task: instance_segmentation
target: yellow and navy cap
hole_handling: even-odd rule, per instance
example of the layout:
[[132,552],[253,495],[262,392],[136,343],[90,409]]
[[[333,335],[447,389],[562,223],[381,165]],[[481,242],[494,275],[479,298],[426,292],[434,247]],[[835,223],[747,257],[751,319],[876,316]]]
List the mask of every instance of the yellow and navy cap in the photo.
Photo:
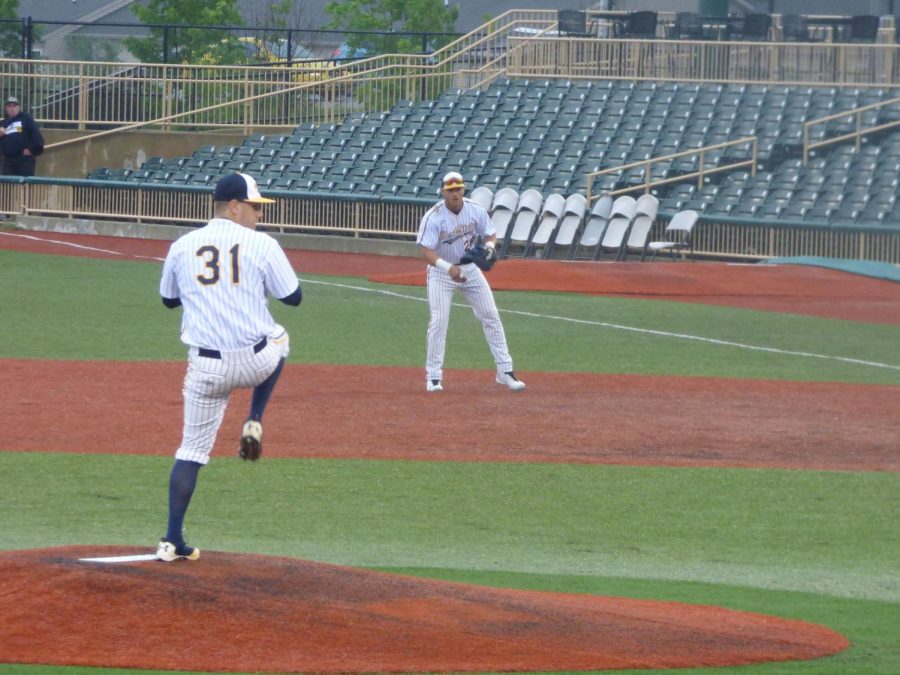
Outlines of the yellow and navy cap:
[[220,179],[216,185],[213,199],[218,202],[235,200],[257,204],[274,203],[275,200],[267,198],[261,196],[255,179],[251,176],[240,173],[233,173]]

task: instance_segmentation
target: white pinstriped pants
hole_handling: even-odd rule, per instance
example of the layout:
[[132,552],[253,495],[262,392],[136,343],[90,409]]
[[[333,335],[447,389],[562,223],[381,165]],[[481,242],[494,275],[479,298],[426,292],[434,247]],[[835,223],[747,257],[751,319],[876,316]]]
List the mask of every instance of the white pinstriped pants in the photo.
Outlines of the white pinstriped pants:
[[442,380],[442,372],[453,293],[458,289],[464,296],[482,325],[483,331],[496,364],[498,373],[514,370],[503,326],[489,285],[482,271],[472,263],[460,266],[467,281],[460,283],[453,281],[447,272],[429,265],[427,273],[427,287],[430,315],[426,343],[426,379],[431,380]]
[[182,442],[175,455],[176,459],[207,464],[220,426],[222,422],[230,394],[234,389],[254,387],[266,380],[274,371],[282,358],[287,358],[289,351],[289,336],[280,325],[268,338],[266,346],[255,354],[252,346],[241,350],[221,352],[222,359],[199,356],[197,347],[190,348],[188,356],[188,364],[183,386],[184,408],[184,421]]

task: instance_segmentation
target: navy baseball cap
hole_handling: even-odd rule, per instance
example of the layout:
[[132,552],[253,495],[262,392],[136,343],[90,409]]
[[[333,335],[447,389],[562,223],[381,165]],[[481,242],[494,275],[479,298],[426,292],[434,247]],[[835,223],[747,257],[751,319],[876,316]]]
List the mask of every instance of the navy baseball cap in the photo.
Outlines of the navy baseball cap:
[[18,98],[14,96],[11,96],[6,99],[5,104],[14,104],[18,105],[20,103],[19,102]]
[[261,196],[255,179],[248,175],[240,173],[233,173],[220,179],[216,185],[214,195],[214,201],[228,201],[235,200],[258,204],[275,203],[275,200],[267,198]]

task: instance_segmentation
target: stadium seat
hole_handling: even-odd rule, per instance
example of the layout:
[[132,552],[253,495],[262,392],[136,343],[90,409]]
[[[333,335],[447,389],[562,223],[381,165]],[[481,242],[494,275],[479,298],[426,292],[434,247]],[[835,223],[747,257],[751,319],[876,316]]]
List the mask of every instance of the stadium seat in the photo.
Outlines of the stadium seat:
[[101,168],[94,169],[87,174],[87,179],[92,180],[109,180],[111,172],[109,168],[103,167],[99,167]]

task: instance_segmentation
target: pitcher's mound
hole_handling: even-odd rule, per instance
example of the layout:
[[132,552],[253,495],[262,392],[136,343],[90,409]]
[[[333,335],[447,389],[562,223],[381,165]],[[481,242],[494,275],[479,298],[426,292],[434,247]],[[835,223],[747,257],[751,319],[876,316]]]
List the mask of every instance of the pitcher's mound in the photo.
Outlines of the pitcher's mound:
[[541,671],[640,668],[686,668],[814,658],[836,653],[849,645],[843,636],[818,625],[713,607],[584,595],[505,590],[407,577],[292,559],[204,551],[200,561],[104,563],[79,561],[82,557],[119,556],[149,552],[126,547],[68,547],[0,553],[0,576],[5,590],[0,596],[0,662],[191,670],[303,672]]

